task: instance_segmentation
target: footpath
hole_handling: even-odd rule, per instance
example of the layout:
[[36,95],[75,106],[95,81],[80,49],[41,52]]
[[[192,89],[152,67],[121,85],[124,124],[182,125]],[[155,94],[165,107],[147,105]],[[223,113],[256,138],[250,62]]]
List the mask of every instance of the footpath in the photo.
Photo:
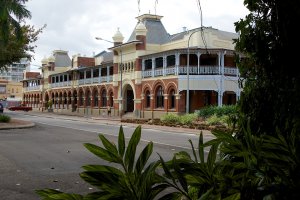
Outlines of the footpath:
[[[59,118],[64,119],[76,121],[84,121],[90,123],[96,123],[110,125],[119,125],[125,126],[136,127],[139,125],[144,129],[152,129],[171,132],[177,132],[193,134],[200,134],[201,130],[204,134],[210,134],[212,133],[208,130],[202,130],[194,129],[179,127],[174,127],[164,126],[145,124],[140,124],[122,122],[120,117],[116,117],[100,116],[96,117],[90,116],[85,116],[69,115],[53,112],[46,112],[30,111],[25,113],[27,115],[40,116],[59,119]],[[4,126],[0,125],[0,130],[2,129],[17,128],[29,128],[34,126],[35,124],[31,122],[21,121],[20,122],[20,123],[16,125],[17,124],[9,123]],[[7,111],[7,113],[11,112],[11,111]]]

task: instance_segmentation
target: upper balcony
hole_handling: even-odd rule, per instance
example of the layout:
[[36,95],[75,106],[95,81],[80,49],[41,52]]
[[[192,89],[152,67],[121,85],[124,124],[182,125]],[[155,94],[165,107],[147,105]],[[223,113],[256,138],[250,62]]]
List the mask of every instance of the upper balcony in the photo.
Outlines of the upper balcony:
[[25,92],[34,91],[42,91],[42,85],[32,85],[34,86],[23,87],[23,91]]
[[85,67],[80,69],[67,72],[59,74],[55,74],[51,75],[51,81],[50,88],[54,88],[69,87],[80,85],[89,85],[94,84],[109,83],[113,81],[113,67],[111,66],[104,66],[106,67],[100,66],[102,67]]
[[[239,76],[239,71],[235,64],[233,51],[221,49],[206,50],[200,49],[192,49],[189,54],[186,49],[180,49],[175,51],[165,52],[144,56],[142,59],[142,77],[144,78],[164,76],[174,75],[177,76],[183,75],[187,75],[189,69],[189,75],[216,75],[235,76]],[[189,61],[189,65],[187,64]]]

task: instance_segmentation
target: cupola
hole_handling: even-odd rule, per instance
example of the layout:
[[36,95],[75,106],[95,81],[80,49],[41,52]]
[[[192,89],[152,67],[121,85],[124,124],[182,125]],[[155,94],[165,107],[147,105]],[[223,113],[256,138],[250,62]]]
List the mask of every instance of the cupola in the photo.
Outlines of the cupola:
[[124,38],[122,34],[119,29],[119,27],[116,32],[112,38],[114,42],[114,46],[118,45],[123,43]]
[[146,35],[147,31],[147,29],[143,22],[139,21],[139,23],[137,25],[135,29],[136,35]]

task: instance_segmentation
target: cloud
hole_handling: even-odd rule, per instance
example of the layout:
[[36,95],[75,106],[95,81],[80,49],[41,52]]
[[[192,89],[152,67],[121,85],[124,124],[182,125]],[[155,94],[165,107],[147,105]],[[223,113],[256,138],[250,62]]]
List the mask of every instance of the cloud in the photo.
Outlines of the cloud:
[[[193,0],[158,0],[157,5],[155,0],[140,0],[140,7],[137,0],[128,0],[124,1],[118,0],[53,0],[30,0],[26,5],[28,10],[32,13],[32,19],[28,22],[37,28],[41,27],[45,24],[47,24],[46,30],[40,35],[36,45],[37,45],[34,63],[36,65],[41,65],[41,59],[45,56],[50,56],[53,50],[59,49],[69,51],[69,56],[79,53],[83,55],[91,56],[93,52],[98,53],[112,46],[111,44],[104,41],[95,40],[95,36],[111,40],[118,27],[124,36],[124,41],[127,41],[137,22],[135,18],[140,14],[150,13],[164,16],[162,22],[169,33],[173,34],[182,31],[182,26],[191,29],[201,26],[200,16],[197,1]],[[211,26],[222,30],[234,32],[234,27],[233,23],[246,15],[247,11],[243,4],[243,0],[202,0],[201,4],[204,26]]]

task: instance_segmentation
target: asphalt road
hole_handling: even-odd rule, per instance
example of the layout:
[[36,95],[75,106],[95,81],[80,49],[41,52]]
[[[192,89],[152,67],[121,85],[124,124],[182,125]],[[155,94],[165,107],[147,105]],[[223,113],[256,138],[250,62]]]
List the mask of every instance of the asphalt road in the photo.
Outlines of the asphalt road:
[[[79,177],[79,173],[83,171],[81,167],[87,164],[104,164],[105,162],[101,160],[88,151],[83,145],[85,143],[92,143],[100,145],[98,134],[102,132],[108,139],[117,143],[117,139],[119,124],[108,124],[93,120],[73,117],[65,118],[62,116],[54,116],[50,117],[42,115],[32,115],[20,112],[18,113],[12,112],[7,114],[14,118],[25,119],[33,122],[36,124],[33,128],[22,129],[0,130],[0,199],[9,200],[29,200],[40,199],[35,193],[36,189],[50,188],[72,193],[79,193],[83,194],[97,190],[92,186],[86,183]],[[174,152],[185,150],[190,152],[190,146],[187,139],[191,139],[196,145],[199,137],[195,134],[172,132],[150,129],[142,129],[142,139],[138,149],[139,153],[149,140],[154,142],[154,150],[150,161],[158,160],[157,152],[166,160],[172,158]],[[128,140],[135,127],[131,126],[124,126],[125,135]],[[208,135],[206,141],[212,137]]]

